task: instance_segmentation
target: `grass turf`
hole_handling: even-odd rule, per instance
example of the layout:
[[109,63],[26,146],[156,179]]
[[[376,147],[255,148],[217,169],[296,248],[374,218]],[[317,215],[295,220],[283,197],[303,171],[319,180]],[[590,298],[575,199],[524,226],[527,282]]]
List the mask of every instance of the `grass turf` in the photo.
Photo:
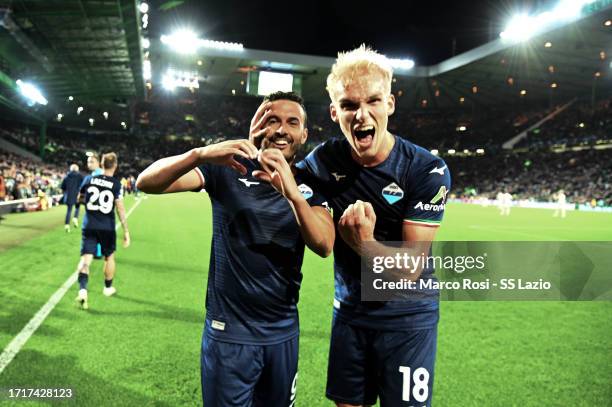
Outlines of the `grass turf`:
[[[205,194],[182,194],[170,196],[148,196],[129,218],[133,244],[128,250],[117,249],[117,296],[109,299],[102,295],[103,279],[100,262],[94,262],[90,284],[90,311],[77,311],[73,302],[77,287],[71,289],[0,377],[0,387],[72,387],[77,397],[67,403],[81,406],[200,405],[199,354],[211,233],[210,204]],[[607,406],[612,398],[612,340],[612,305],[608,302],[442,302],[434,390],[434,406]],[[63,211],[57,210],[39,214],[9,215],[0,229],[0,258],[0,348],[4,348],[74,270],[78,259],[79,233],[66,234],[61,227]],[[612,240],[612,215],[595,213],[569,213],[567,219],[554,219],[550,210],[514,209],[510,217],[499,217],[497,209],[465,205],[449,205],[438,238],[450,240]],[[303,266],[304,281],[300,299],[301,328],[298,406],[331,406],[324,396],[333,286],[332,261],[308,253]],[[8,224],[26,225],[22,229],[35,230],[41,225],[56,222],[58,226],[17,237]],[[0,404],[23,406],[36,403],[0,400]]]

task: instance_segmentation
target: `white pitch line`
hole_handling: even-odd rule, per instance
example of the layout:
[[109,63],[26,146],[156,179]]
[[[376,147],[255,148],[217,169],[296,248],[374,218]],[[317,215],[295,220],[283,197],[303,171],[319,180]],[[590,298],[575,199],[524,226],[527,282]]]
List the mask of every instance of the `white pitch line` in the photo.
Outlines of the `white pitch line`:
[[[6,347],[0,355],[0,374],[3,372],[29,339],[40,326],[53,309],[58,304],[69,289],[76,282],[78,273],[76,270],[49,299],[16,336]],[[131,207],[126,216],[126,220],[136,208],[143,200],[137,199],[135,204]],[[120,224],[116,224],[115,231],[119,228]]]

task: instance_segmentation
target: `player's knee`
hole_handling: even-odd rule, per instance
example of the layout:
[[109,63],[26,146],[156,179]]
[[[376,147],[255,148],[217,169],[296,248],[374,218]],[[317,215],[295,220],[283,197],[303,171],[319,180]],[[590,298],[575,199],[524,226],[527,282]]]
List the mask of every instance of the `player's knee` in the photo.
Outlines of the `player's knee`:
[[88,265],[85,261],[81,260],[80,264],[79,262],[78,271],[80,273],[89,274],[89,263]]

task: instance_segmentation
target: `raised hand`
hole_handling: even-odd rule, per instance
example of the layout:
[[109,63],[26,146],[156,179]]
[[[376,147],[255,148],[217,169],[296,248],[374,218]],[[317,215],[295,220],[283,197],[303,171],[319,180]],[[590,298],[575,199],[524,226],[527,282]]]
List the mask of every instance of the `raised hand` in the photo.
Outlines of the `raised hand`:
[[291,168],[280,150],[272,148],[273,149],[267,149],[261,152],[258,159],[264,169],[263,171],[259,170],[253,172],[253,176],[263,181],[271,183],[273,187],[287,199],[292,201],[302,197],[294,178]]
[[244,175],[248,172],[246,168],[233,157],[236,155],[249,159],[256,159],[258,152],[256,147],[248,140],[243,139],[239,140],[230,140],[207,146],[198,149],[198,163],[207,163],[227,166],[234,169]]
[[266,137],[268,129],[267,129],[266,125],[271,113],[272,102],[266,102],[261,104],[255,113],[251,121],[250,125],[249,138],[256,147],[259,148],[261,147],[261,141]]

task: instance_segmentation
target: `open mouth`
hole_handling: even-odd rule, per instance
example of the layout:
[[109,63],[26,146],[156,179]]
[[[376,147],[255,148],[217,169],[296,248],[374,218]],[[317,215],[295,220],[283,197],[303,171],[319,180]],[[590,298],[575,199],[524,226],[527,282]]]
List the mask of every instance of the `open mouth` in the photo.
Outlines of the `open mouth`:
[[374,126],[370,125],[371,126],[364,126],[354,130],[353,134],[354,134],[357,144],[362,147],[369,147],[371,144],[375,135],[375,130]]
[[293,141],[289,138],[280,136],[282,137],[272,137],[269,141],[268,148],[276,148],[282,150],[288,147],[292,144]]

